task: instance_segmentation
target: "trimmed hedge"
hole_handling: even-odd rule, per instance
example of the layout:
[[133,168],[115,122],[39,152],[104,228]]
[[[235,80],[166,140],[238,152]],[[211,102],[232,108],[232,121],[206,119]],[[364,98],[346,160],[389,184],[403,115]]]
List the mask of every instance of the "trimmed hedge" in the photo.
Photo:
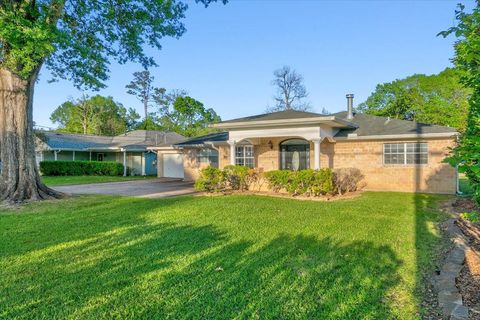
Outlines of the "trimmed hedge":
[[124,169],[123,164],[111,161],[40,161],[40,170],[43,175],[50,176],[78,176],[87,175],[110,176],[116,176],[123,175]]
[[238,165],[228,165],[222,170],[210,166],[201,170],[200,175],[196,181],[194,186],[198,191],[215,192],[219,192],[227,190],[237,190],[244,191],[248,190],[260,180],[260,173],[256,169],[252,169],[246,166]]
[[309,169],[297,171],[283,170],[276,170],[263,173],[245,166],[237,166],[229,165],[222,170],[212,167],[207,167],[201,170],[200,175],[195,184],[195,188],[200,191],[215,192],[221,192],[227,190],[238,190],[242,191],[254,189],[255,184],[264,181],[268,182],[269,189],[275,192],[285,191],[293,195],[319,196],[329,194],[342,194],[355,191],[361,189],[363,185],[361,183],[364,177],[360,170],[355,168],[345,168],[333,170],[328,168],[317,170]]
[[265,173],[265,177],[273,191],[277,192],[283,189],[284,190],[293,195],[304,195],[315,196],[324,195],[329,193],[333,193],[334,189],[333,180],[333,173],[331,169],[327,168],[318,170],[309,169],[296,171],[280,170],[269,171]]

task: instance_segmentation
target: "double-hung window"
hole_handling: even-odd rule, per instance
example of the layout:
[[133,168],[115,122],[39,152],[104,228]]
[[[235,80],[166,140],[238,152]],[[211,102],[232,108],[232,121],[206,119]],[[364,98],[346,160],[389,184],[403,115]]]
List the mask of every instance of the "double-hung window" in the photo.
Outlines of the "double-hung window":
[[411,164],[428,164],[428,143],[389,143],[384,145],[384,164],[400,164],[404,165]]
[[242,165],[247,166],[251,168],[254,168],[255,163],[254,162],[254,150],[253,145],[238,145],[237,147],[236,145],[235,161],[236,165]]
[[198,162],[202,165],[206,165],[218,168],[218,151],[213,149],[205,148],[198,151]]

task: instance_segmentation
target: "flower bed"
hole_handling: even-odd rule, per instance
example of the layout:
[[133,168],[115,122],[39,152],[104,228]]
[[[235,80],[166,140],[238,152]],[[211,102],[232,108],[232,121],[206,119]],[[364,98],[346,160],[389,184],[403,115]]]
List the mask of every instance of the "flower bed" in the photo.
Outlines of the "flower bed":
[[195,184],[195,188],[199,191],[214,193],[233,191],[266,192],[272,192],[282,194],[288,194],[292,196],[313,197],[341,195],[359,190],[364,186],[362,182],[364,177],[358,168],[345,168],[333,170],[328,168],[317,170],[309,169],[296,171],[286,170],[276,170],[263,173],[257,169],[253,169],[243,166],[227,166],[222,170],[212,167],[208,167],[203,169]]

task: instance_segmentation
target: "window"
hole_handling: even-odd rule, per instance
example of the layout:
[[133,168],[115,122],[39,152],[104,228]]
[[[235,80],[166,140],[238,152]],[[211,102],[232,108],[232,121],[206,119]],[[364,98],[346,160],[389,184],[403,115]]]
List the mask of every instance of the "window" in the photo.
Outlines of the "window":
[[201,149],[198,153],[198,161],[201,165],[205,165],[214,167],[218,168],[218,151],[213,149],[205,148]]
[[236,165],[242,165],[247,166],[251,168],[253,168],[255,164],[254,161],[254,150],[252,145],[241,145],[236,147],[236,153],[235,155]]
[[391,144],[384,144],[384,164],[428,164],[428,143],[393,143]]
[[291,170],[300,170],[307,169],[311,166],[309,162],[310,158],[309,154],[310,144],[308,141],[300,139],[288,139],[290,140],[283,141],[280,145],[280,167],[283,171],[284,169]]

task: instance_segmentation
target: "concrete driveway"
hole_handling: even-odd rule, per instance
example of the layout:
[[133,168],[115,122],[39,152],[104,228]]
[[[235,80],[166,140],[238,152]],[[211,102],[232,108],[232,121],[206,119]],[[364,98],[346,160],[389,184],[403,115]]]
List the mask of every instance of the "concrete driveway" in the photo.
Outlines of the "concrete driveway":
[[149,179],[145,180],[137,180],[121,182],[103,183],[77,185],[61,186],[52,187],[58,191],[70,194],[92,194],[115,195],[129,196],[149,198],[160,198],[184,195],[188,195],[196,193],[191,182],[186,182],[177,180],[155,179]]

